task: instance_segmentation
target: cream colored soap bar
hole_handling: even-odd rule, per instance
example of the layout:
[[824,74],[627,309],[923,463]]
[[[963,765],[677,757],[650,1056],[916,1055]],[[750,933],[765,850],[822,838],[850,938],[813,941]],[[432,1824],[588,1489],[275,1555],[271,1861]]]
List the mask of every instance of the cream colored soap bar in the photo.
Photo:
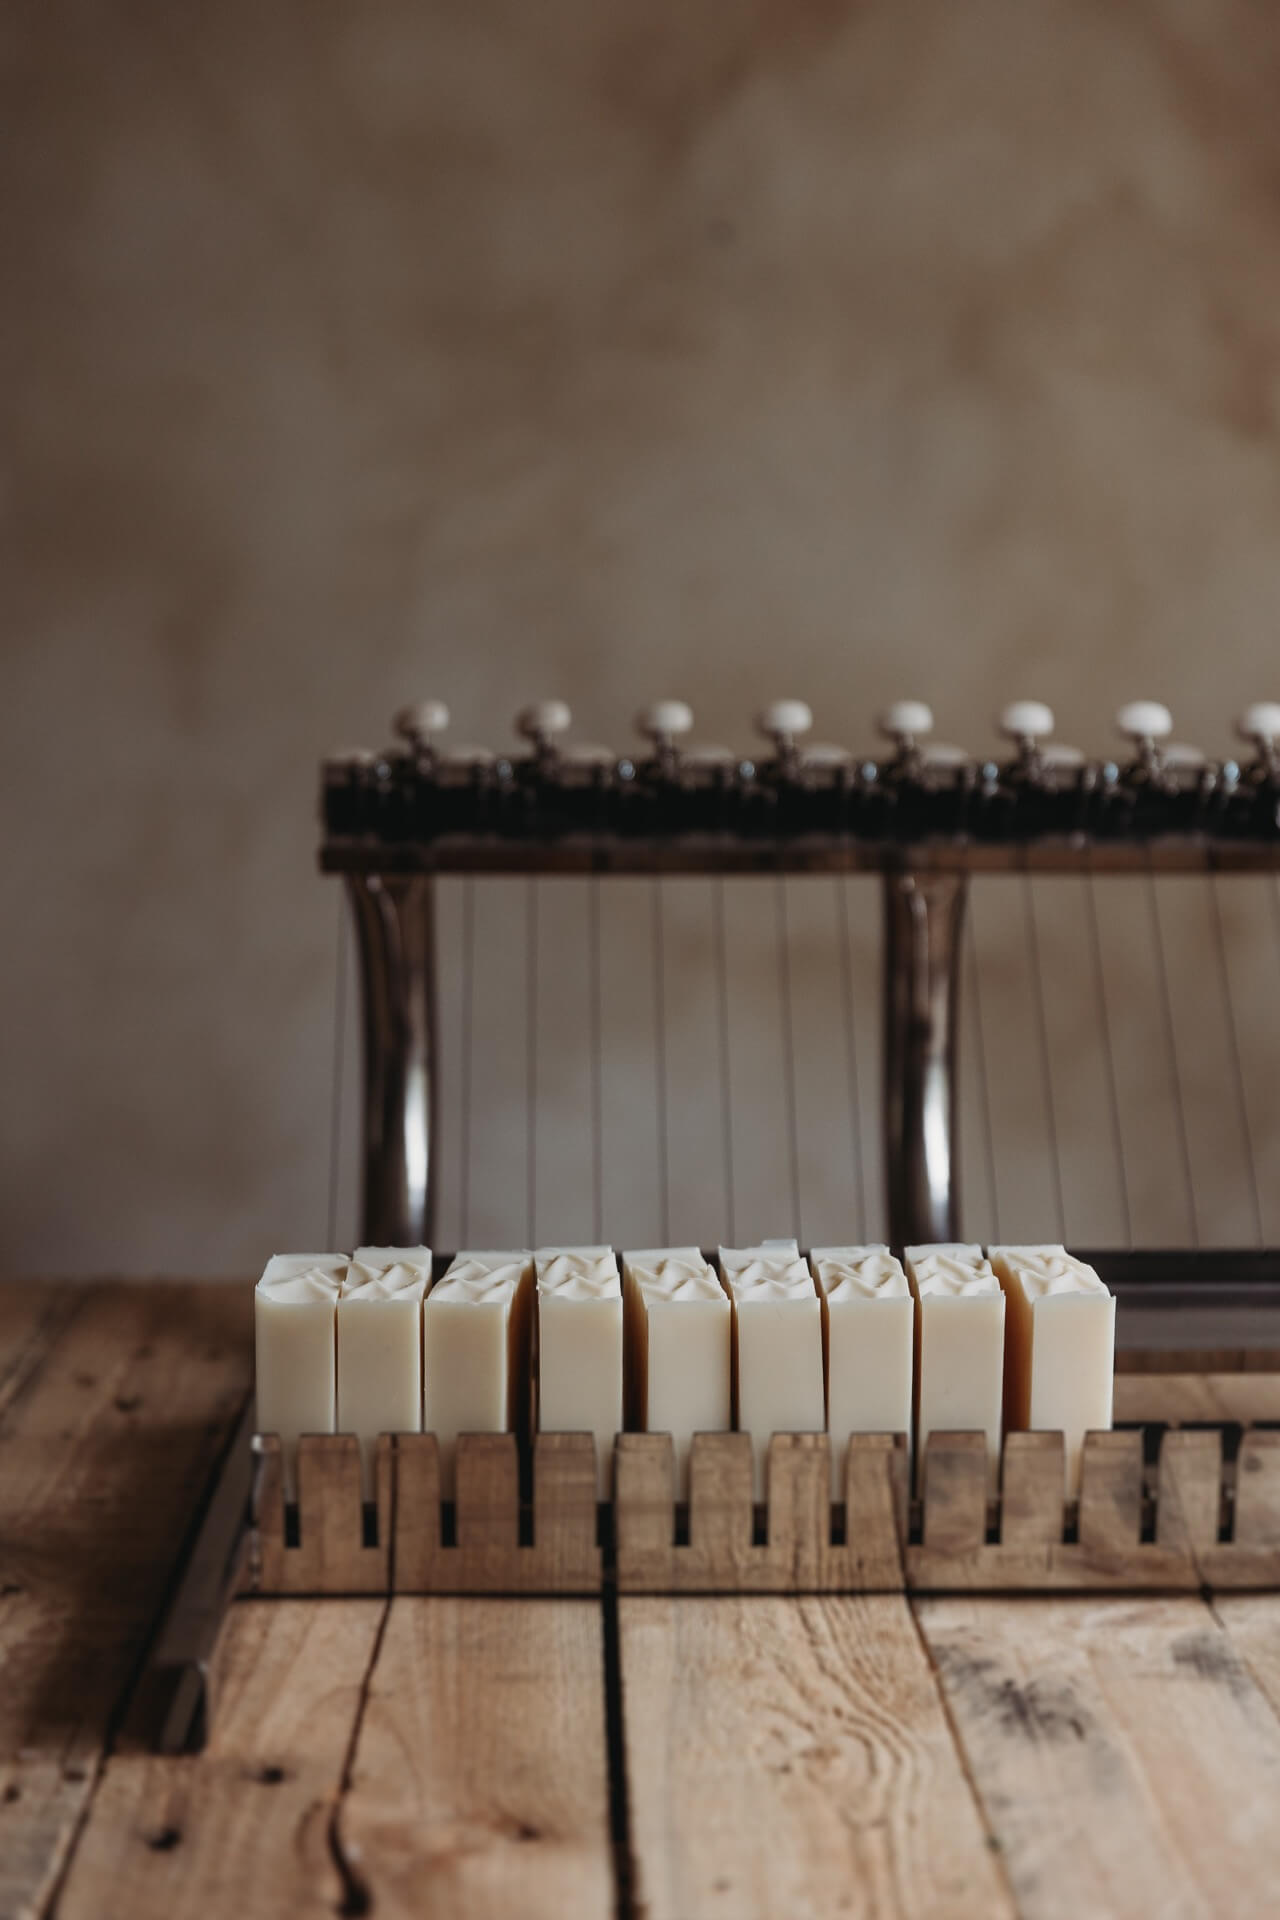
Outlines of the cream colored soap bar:
[[341,1254],[275,1255],[268,1263],[255,1291],[256,1394],[258,1431],[281,1436],[285,1497],[296,1500],[297,1441],[301,1434],[334,1432],[336,1404],[336,1310],[347,1259]]
[[821,1293],[827,1363],[827,1424],[831,1439],[832,1499],[843,1500],[848,1436],[855,1433],[911,1434],[915,1308],[903,1265],[882,1245],[863,1247],[813,1249],[809,1260]]
[[420,1432],[422,1401],[422,1304],[431,1276],[431,1254],[427,1248],[357,1248],[344,1278],[337,1308],[337,1431],[355,1434],[360,1443],[362,1488],[365,1501],[375,1498],[376,1441],[379,1433]]
[[773,1433],[823,1431],[825,1422],[821,1305],[812,1275],[793,1241],[766,1243],[756,1248],[719,1250],[720,1265],[733,1305],[734,1376],[736,1384],[735,1425],[752,1436],[755,1500],[766,1499],[768,1445]]
[[673,1435],[678,1500],[688,1499],[690,1446],[695,1432],[729,1431],[731,1424],[731,1305],[715,1273],[696,1247],[624,1253],[622,1257],[624,1298],[627,1420],[631,1428]]
[[917,1471],[922,1469],[928,1436],[932,1431],[984,1431],[987,1439],[989,1485],[993,1493],[998,1487],[1003,1393],[1005,1298],[993,1269],[978,1245],[938,1244],[906,1248],[905,1262],[916,1303],[916,1419]]
[[1006,1428],[1064,1432],[1066,1491],[1070,1498],[1078,1496],[1083,1439],[1087,1431],[1109,1429],[1112,1424],[1115,1324],[1115,1299],[1094,1270],[1058,1245],[1031,1247],[991,1247],[990,1260],[1006,1296],[1007,1315],[1004,1415]]
[[442,1498],[453,1499],[456,1493],[456,1441],[464,1433],[520,1431],[526,1405],[534,1266],[530,1252],[468,1252],[460,1252],[426,1299],[423,1317],[423,1429],[438,1436]]
[[623,1308],[621,1283],[615,1256],[608,1247],[544,1249],[536,1254],[536,1331],[538,1370],[538,1426],[542,1431],[591,1432],[595,1437],[599,1498],[608,1499],[611,1486],[614,1440],[623,1425]]

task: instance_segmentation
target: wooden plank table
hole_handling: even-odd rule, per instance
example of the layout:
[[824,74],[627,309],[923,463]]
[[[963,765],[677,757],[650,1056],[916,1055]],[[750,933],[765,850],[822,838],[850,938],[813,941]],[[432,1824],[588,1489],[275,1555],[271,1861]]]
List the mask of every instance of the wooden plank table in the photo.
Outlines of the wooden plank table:
[[[133,1730],[144,1661],[199,1509],[250,1387],[251,1319],[248,1286],[109,1282],[0,1289],[0,1918],[217,1915],[647,1916],[651,1920],[723,1916],[1263,1916],[1280,1905],[1280,1597],[764,1598],[274,1600],[237,1603],[225,1632],[218,1720],[202,1755],[155,1758]],[[1170,1407],[1200,1418],[1202,1396],[1169,1375]],[[1210,1396],[1237,1407],[1238,1380]]]

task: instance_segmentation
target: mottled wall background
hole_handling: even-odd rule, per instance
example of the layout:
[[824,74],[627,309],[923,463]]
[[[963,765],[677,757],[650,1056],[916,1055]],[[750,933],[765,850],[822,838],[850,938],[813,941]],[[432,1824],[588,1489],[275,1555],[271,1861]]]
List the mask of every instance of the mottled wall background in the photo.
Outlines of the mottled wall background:
[[1238,0],[968,4],[547,5],[21,4],[0,25],[4,612],[3,1262],[12,1269],[247,1270],[267,1247],[315,1241],[326,1222],[336,903],[314,872],[314,763],[332,745],[382,738],[393,705],[430,691],[450,700],[461,735],[496,741],[525,697],[566,694],[583,733],[621,742],[636,704],[668,690],[693,701],[703,733],[744,742],[751,708],[778,690],[808,697],[825,737],[868,742],[873,709],[900,690],[929,696],[945,735],[986,746],[995,704],[1021,691],[1050,699],[1066,736],[1101,745],[1118,699],[1148,691],[1172,704],[1182,732],[1221,752],[1235,708],[1273,692],[1280,580],[1280,18]]

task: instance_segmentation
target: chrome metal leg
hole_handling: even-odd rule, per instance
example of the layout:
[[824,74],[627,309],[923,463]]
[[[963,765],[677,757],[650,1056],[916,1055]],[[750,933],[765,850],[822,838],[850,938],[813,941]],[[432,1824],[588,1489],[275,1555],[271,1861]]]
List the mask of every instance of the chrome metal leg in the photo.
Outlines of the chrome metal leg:
[[884,882],[884,1070],[885,1156],[890,1240],[896,1245],[957,1239],[960,1235],[955,1067],[961,936],[967,884],[963,874],[887,872]]
[[436,1013],[432,877],[428,876],[349,875],[346,882],[356,924],[363,1017],[363,1157],[362,1238],[366,1244],[397,1245],[430,1244],[433,1221],[432,1152],[436,1119]]

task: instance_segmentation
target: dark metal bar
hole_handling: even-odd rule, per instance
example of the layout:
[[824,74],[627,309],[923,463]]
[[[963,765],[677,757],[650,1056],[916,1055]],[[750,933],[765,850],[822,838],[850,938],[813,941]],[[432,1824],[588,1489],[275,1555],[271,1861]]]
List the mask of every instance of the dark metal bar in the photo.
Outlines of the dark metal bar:
[[600,917],[599,879],[593,875],[588,884],[589,1040],[592,1131],[592,1236],[595,1243],[600,1243],[604,1232],[603,1163],[603,1068]]
[[1032,872],[1037,873],[1121,873],[1276,872],[1280,851],[1272,842],[1216,840],[1189,835],[1150,840],[1090,840],[1077,836],[1026,841],[972,841],[959,836],[908,844],[831,835],[759,837],[691,833],[664,839],[634,839],[602,834],[567,835],[550,841],[475,835],[397,842],[358,838],[328,840],[321,849],[320,868],[331,873],[634,873],[737,874],[896,872],[906,867],[918,873]]
[[340,898],[339,903],[335,971],[335,1002],[333,1048],[333,1066],[330,1123],[330,1150],[326,1246],[333,1249],[337,1244],[337,1203],[341,1150],[341,1129],[344,1085],[345,1047],[347,954],[346,902]]
[[715,960],[721,1104],[722,1147],[724,1159],[727,1244],[735,1244],[735,1199],[733,1153],[733,1121],[728,1006],[727,959],[723,879],[717,873],[712,880],[713,938]]
[[347,885],[355,919],[362,985],[364,1081],[362,1236],[366,1244],[430,1244],[433,1222],[432,1150],[436,1121],[435,953],[432,880],[428,874],[350,876]]
[[842,1010],[844,1019],[846,1057],[859,1239],[865,1242],[867,1234],[867,1211],[853,982],[852,947],[849,920],[848,882],[838,875],[833,882],[835,888]]
[[1178,1056],[1164,939],[1154,875],[1149,872],[1147,878],[1149,909],[1157,963],[1156,971],[1163,1032],[1171,1079],[1181,1167],[1193,1243],[1197,1247],[1201,1242],[1184,1098]]
[[963,875],[898,871],[884,876],[884,1099],[887,1191],[890,1235],[897,1244],[955,1240],[959,1234],[958,1156],[956,1130],[957,1089],[955,1072],[959,961],[966,891]]
[[1067,1235],[1063,1182],[1053,1090],[1048,1029],[1038,931],[1030,875],[1023,875],[1024,922],[1030,966],[1029,971],[1035,1013],[1048,1143],[1059,1237],[1065,1242]]
[[1251,1202],[1257,1244],[1264,1245],[1265,1237],[1257,1163],[1244,1076],[1240,1038],[1231,989],[1225,937],[1216,876],[1208,879],[1218,976],[1226,1015],[1229,1047],[1238,1115],[1245,1145]]
[[1126,1244],[1131,1249],[1133,1242],[1131,1205],[1120,1111],[1118,1083],[1103,963],[1095,881],[1090,871],[1083,876],[1090,938],[1091,963],[1101,1023],[1108,1092],[1110,1126],[1120,1181]]
[[797,1241],[803,1240],[794,1028],[791,993],[789,934],[785,875],[778,874],[775,888],[775,935],[780,1017],[783,1037],[783,1079],[788,1141],[788,1162],[793,1233]]
[[655,875],[652,883],[651,902],[652,958],[655,1025],[655,1095],[659,1208],[664,1244],[670,1240],[669,1155],[668,1140],[664,906],[661,878]]

